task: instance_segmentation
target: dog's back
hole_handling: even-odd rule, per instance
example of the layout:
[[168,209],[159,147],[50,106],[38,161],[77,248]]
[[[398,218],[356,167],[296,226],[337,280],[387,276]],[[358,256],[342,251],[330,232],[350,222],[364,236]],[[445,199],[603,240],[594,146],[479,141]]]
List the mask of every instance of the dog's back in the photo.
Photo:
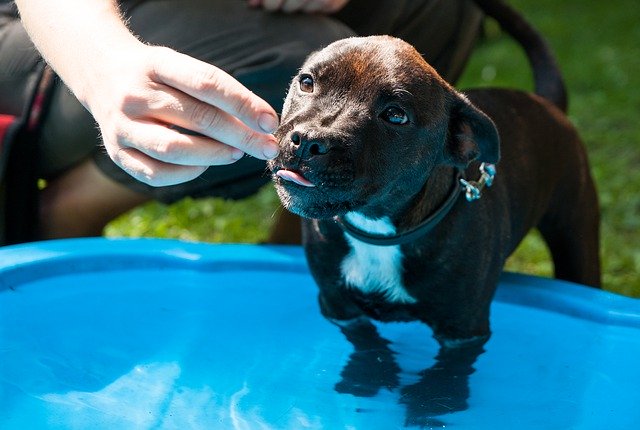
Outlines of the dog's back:
[[[593,286],[600,286],[599,235],[599,213],[597,195],[594,182],[590,174],[586,151],[576,130],[563,113],[550,102],[536,95],[509,89],[483,89],[466,92],[467,98],[493,120],[500,135],[501,147],[500,176],[510,179],[504,183],[506,194],[488,192],[484,198],[506,198],[494,204],[510,205],[511,241],[509,254],[515,249],[531,227],[537,227],[548,245],[554,262],[555,274],[557,278]],[[518,135],[527,135],[526,146]],[[531,204],[525,206],[521,204],[523,197]]]

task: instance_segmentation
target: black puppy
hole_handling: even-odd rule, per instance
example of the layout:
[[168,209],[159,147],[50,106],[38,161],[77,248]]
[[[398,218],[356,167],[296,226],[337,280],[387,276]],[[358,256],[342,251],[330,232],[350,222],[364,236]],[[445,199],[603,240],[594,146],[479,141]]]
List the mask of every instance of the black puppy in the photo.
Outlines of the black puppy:
[[[530,229],[537,226],[550,248],[558,278],[595,286],[600,284],[598,241],[599,217],[597,198],[584,149],[574,128],[557,106],[540,96],[508,89],[486,89],[457,93],[409,44],[389,36],[343,39],[310,56],[292,82],[283,109],[282,124],[278,132],[281,154],[269,163],[280,199],[286,208],[303,217],[303,241],[310,268],[320,289],[321,313],[348,331],[367,324],[367,316],[382,321],[419,320],[429,325],[443,348],[486,342],[490,333],[489,308],[505,261]],[[554,81],[549,87],[562,88],[562,82]],[[538,68],[555,66],[541,63]]]

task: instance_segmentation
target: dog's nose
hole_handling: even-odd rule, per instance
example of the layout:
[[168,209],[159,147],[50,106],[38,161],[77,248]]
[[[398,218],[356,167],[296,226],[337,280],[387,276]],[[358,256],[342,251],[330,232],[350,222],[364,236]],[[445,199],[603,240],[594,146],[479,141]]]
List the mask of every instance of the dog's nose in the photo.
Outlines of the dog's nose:
[[295,131],[290,135],[291,143],[294,149],[294,153],[299,157],[303,159],[309,159],[315,156],[326,154],[329,150],[328,144],[321,139],[315,139],[309,138],[307,134],[299,131]]

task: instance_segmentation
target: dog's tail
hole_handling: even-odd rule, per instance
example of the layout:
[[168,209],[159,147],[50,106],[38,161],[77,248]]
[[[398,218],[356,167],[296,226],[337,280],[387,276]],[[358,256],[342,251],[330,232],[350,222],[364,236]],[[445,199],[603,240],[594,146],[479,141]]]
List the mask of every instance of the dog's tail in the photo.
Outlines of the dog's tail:
[[563,111],[567,111],[568,100],[565,85],[558,65],[549,46],[541,34],[514,9],[500,0],[473,0],[483,10],[485,14],[495,19],[502,28],[522,46],[532,67],[535,89],[535,93],[549,100]]

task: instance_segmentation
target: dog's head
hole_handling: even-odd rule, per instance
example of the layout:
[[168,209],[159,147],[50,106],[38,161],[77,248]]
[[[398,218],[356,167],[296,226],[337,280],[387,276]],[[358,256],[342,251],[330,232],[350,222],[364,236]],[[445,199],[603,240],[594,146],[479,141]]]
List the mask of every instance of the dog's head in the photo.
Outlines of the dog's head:
[[293,212],[309,218],[327,218],[353,211],[361,211],[382,216],[390,205],[409,200],[421,190],[434,167],[442,163],[463,167],[475,159],[495,163],[500,155],[497,132],[491,120],[472,105],[441,78],[410,45],[398,39],[385,36],[342,39],[309,56],[297,76],[293,79],[283,107],[281,125],[276,134],[280,144],[280,155],[269,163],[278,193],[284,205]]

